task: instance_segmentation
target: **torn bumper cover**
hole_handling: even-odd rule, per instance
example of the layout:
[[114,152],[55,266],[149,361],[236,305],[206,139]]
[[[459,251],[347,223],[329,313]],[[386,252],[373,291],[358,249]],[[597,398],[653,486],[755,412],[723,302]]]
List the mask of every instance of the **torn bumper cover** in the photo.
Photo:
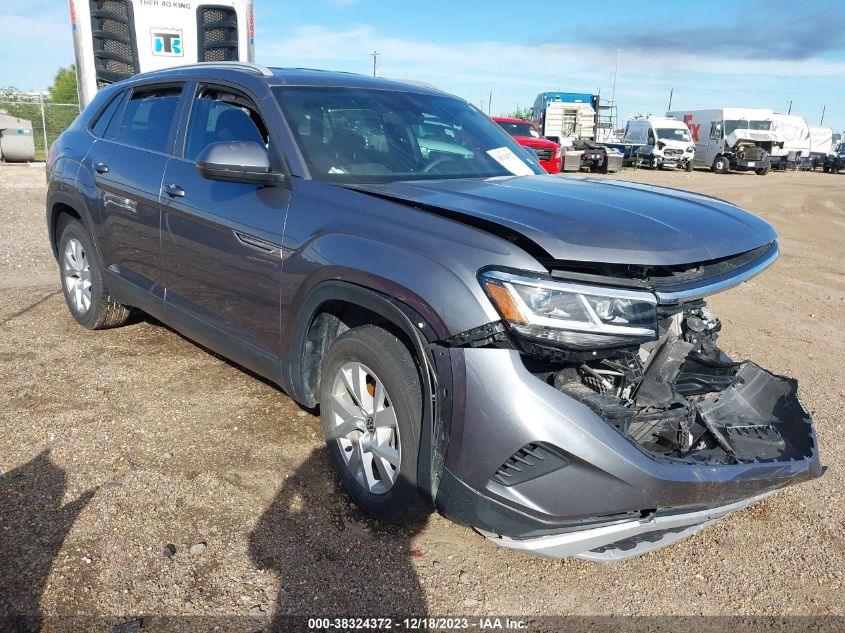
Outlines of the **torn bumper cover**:
[[640,519],[632,520],[566,533],[549,535],[526,539],[515,539],[481,531],[482,534],[501,546],[537,556],[548,558],[560,558],[573,556],[588,560],[607,562],[627,559],[669,545],[692,535],[730,513],[742,509],[773,494],[767,493],[727,505],[690,512],[652,514]]
[[[819,477],[822,472],[811,418],[797,398],[795,381],[774,376],[751,363],[737,365],[731,384],[717,393],[684,396],[696,406],[700,428],[691,427],[694,445],[680,454],[654,452],[601,412],[602,395],[594,392],[595,402],[586,402],[529,369],[519,352],[511,349],[455,348],[450,350],[456,382],[465,388],[454,394],[456,404],[446,466],[435,502],[441,512],[454,521],[474,528],[500,545],[544,557],[578,556],[595,560],[615,560],[632,556],[676,542],[729,513],[745,507],[786,486]],[[695,366],[677,374],[674,386],[693,393],[701,380],[715,380],[725,369]],[[656,451],[664,429],[659,428],[650,438]],[[641,438],[648,434],[638,427],[643,414],[631,426]],[[707,446],[699,439],[709,432],[715,438]],[[655,385],[647,395],[653,399],[660,396]],[[667,351],[667,365],[675,362]]]

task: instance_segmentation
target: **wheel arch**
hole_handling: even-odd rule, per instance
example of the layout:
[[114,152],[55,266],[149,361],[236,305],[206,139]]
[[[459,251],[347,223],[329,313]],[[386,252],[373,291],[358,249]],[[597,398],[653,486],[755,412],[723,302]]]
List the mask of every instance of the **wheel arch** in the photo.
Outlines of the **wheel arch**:
[[420,433],[417,482],[421,490],[433,500],[436,495],[451,418],[451,397],[452,387],[451,366],[448,351],[436,344],[440,337],[430,323],[410,306],[376,290],[345,281],[330,280],[321,283],[312,290],[302,305],[290,350],[289,365],[289,382],[293,398],[309,408],[319,405],[320,370],[323,358],[334,340],[346,330],[360,325],[375,324],[385,328],[406,344],[418,366],[423,394],[423,415]]
[[50,197],[47,212],[48,237],[54,257],[58,257],[58,232],[60,219],[64,216],[68,216],[81,222],[88,231],[97,250],[99,246],[94,238],[94,232],[86,206],[66,192],[58,192]]
[[314,407],[318,402],[320,364],[325,353],[336,338],[346,330],[360,325],[371,324],[384,326],[406,344],[422,369],[429,360],[428,344],[438,339],[438,334],[425,318],[408,305],[376,290],[348,282],[332,280],[320,283],[309,294],[301,306],[290,349],[289,364],[290,383],[294,397],[305,406]]

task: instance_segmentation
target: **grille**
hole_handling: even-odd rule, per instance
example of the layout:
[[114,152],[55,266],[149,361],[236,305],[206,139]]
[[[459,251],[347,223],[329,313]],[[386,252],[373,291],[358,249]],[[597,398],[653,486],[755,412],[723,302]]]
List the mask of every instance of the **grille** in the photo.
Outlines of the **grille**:
[[95,68],[98,86],[106,85],[129,77],[139,72],[136,41],[134,35],[132,6],[128,0],[89,0],[91,15]]
[[552,159],[554,154],[554,150],[549,148],[532,148],[536,154],[539,160],[548,161]]
[[198,12],[199,34],[198,61],[214,62],[231,61],[239,61],[238,42],[237,15],[234,9],[225,7],[199,7]]
[[537,478],[569,465],[570,461],[552,446],[539,443],[531,443],[516,451],[496,472],[492,479],[505,486],[511,486]]
[[669,156],[679,156],[683,154],[683,150],[677,149],[668,149],[664,150],[664,155]]

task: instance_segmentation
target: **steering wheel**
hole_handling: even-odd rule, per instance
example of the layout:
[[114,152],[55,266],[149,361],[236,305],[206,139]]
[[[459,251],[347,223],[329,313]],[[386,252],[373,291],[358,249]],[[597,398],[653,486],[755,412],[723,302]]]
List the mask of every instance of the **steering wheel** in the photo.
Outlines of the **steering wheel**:
[[448,156],[443,156],[435,159],[429,163],[422,169],[422,173],[428,173],[437,166],[447,162],[454,162],[455,158]]

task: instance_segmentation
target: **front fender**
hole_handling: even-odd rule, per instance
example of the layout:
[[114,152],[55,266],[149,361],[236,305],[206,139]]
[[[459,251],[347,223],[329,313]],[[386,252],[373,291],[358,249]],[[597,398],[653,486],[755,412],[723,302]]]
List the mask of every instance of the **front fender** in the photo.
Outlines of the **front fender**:
[[403,302],[369,288],[357,285],[348,281],[328,280],[313,287],[301,306],[288,365],[291,395],[298,401],[312,407],[316,405],[316,398],[305,378],[310,372],[303,366],[306,356],[306,344],[309,328],[324,304],[339,301],[361,307],[379,316],[399,329],[413,345],[415,354],[420,364],[420,374],[423,390],[423,416],[420,434],[417,480],[419,486],[434,502],[444,466],[451,422],[451,402],[452,387],[451,364],[447,351],[436,343],[436,330],[420,314]]

